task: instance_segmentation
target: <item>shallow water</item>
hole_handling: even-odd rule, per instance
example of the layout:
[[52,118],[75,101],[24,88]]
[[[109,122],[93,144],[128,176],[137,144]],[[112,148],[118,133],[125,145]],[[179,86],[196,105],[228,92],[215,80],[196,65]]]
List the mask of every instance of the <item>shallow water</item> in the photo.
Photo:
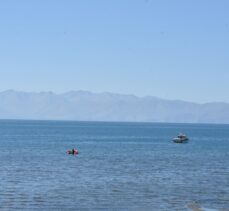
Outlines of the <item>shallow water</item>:
[[[0,120],[0,210],[120,210],[189,210],[193,203],[197,207],[204,207],[214,210],[229,210],[229,125],[170,124],[142,123],[108,123],[49,121],[14,121]],[[191,138],[188,144],[174,144],[169,140],[180,132],[185,132]],[[74,147],[78,148],[80,153],[78,156],[66,155],[65,151]]]

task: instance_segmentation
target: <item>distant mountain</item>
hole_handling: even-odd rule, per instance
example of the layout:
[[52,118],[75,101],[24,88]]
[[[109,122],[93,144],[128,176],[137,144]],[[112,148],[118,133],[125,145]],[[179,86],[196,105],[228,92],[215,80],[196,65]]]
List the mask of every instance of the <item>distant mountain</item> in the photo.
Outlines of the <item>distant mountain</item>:
[[229,123],[229,103],[212,103],[200,104],[176,100],[166,100],[155,97],[148,96],[146,97],[137,97],[133,95],[125,95],[109,93],[94,93],[86,91],[72,91],[62,94],[56,94],[52,92],[42,92],[38,93],[28,92],[21,92],[12,90],[8,90],[0,93],[0,119],[32,119],[55,120],[70,120],[93,121],[120,121],[143,122],[166,122],[189,123]]

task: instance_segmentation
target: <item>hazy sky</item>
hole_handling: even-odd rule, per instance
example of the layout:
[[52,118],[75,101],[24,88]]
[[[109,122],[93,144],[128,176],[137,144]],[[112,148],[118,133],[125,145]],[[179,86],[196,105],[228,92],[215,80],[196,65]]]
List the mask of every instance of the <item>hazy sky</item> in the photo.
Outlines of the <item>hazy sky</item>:
[[30,91],[46,91],[63,92],[71,90],[87,90],[97,92],[105,91],[135,94],[140,96],[151,95],[171,99],[180,99],[199,102],[216,101],[229,101],[229,0],[223,0],[32,0],[8,0],[0,2],[0,91],[11,89]]

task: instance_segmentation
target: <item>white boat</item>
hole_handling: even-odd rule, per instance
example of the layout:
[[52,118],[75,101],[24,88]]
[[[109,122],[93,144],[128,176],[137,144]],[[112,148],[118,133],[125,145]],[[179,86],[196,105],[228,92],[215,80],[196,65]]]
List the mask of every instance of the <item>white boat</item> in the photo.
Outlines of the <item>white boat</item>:
[[187,136],[184,134],[179,134],[175,139],[174,137],[173,142],[176,143],[185,143],[189,140]]

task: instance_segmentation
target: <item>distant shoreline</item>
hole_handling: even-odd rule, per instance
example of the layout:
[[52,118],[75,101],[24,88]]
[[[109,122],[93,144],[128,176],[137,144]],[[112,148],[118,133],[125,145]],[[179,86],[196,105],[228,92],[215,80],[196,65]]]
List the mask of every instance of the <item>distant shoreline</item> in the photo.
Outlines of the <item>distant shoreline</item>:
[[139,122],[121,121],[96,121],[78,120],[70,120],[52,119],[0,119],[0,122],[7,121],[11,122],[15,121],[28,122],[62,122],[79,123],[102,123],[115,124],[119,123],[120,124],[149,124],[174,125],[229,125],[228,123],[194,123],[170,122]]
[[188,123],[225,124],[229,124],[229,103],[214,102],[210,103],[200,104],[178,100],[167,100],[152,96],[140,97],[133,95],[125,95],[105,92],[103,93],[96,93],[85,91],[72,91],[61,94],[57,94],[50,92],[42,92],[38,93],[30,92],[24,92],[9,90],[4,92],[0,92],[0,118],[3,119],[41,120],[72,121],[112,122],[129,122],[152,123]]

